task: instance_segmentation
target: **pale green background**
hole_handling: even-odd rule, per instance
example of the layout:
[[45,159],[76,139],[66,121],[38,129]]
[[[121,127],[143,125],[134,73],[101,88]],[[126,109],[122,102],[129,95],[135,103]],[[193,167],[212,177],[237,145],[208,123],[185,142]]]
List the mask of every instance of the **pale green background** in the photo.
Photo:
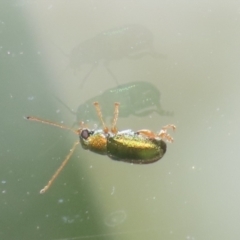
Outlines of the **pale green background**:
[[[239,129],[240,115],[239,111],[240,91],[240,1],[137,1],[121,0],[33,1],[0,1],[0,104],[1,111],[0,138],[0,239],[89,239],[186,240],[223,240],[240,238],[240,196]],[[118,78],[120,84],[136,81],[146,81],[154,84],[161,93],[161,102],[165,109],[174,111],[174,117],[161,117],[155,113],[142,118],[132,117],[118,120],[118,127],[122,129],[135,128],[149,128],[156,131],[168,123],[175,123],[179,129],[173,134],[175,142],[168,146],[168,150],[162,161],[146,166],[138,166],[112,161],[106,157],[87,152],[78,147],[70,162],[46,195],[40,195],[39,191],[49,179],[69,151],[77,136],[62,130],[24,120],[24,116],[33,115],[71,125],[76,119],[56,100],[56,96],[75,110],[83,102],[107,89],[117,86],[102,63],[93,71],[83,88],[79,88],[80,80],[90,68],[88,64],[77,70],[77,77],[68,66],[69,60],[62,52],[69,54],[74,47],[102,31],[133,23],[141,24],[153,32],[155,49],[166,57],[159,59],[155,59],[149,56],[135,60],[122,59],[110,62],[110,68]]]

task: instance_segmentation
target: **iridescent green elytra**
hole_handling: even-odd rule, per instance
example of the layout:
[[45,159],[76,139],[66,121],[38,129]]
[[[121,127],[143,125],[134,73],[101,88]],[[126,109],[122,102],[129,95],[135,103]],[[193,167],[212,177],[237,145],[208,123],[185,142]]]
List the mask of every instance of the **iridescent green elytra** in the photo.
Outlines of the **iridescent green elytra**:
[[139,130],[135,132],[132,130],[117,131],[116,124],[119,112],[119,103],[115,103],[113,120],[111,129],[108,129],[105,125],[99,103],[95,102],[94,104],[99,118],[104,129],[96,130],[90,130],[81,122],[81,127],[77,130],[72,129],[61,124],[56,123],[29,116],[27,119],[55,126],[64,129],[70,130],[79,135],[79,141],[75,142],[70,152],[48,183],[39,193],[44,193],[51,186],[53,182],[67,163],[79,142],[83,148],[102,155],[106,155],[112,159],[136,164],[145,164],[155,162],[162,158],[166,151],[167,147],[165,141],[173,142],[173,138],[167,133],[167,129],[176,129],[175,125],[171,124],[164,126],[159,133],[156,134],[149,130],[145,129]]
[[166,143],[158,137],[151,139],[140,134],[136,133],[131,130],[128,131],[120,132],[118,134],[107,137],[107,155],[111,158],[115,160],[123,161],[138,164],[142,164],[151,163],[156,161],[162,158],[166,151],[167,147]]

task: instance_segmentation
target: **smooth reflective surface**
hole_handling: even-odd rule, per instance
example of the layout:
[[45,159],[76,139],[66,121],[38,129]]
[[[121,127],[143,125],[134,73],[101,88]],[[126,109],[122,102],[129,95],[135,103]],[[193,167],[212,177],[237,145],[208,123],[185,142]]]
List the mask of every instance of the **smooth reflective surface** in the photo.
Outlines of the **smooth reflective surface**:
[[[240,114],[238,110],[239,96],[239,80],[240,4],[236,2],[220,3],[215,1],[187,2],[130,1],[14,1],[1,1],[0,6],[0,76],[1,82],[0,93],[1,120],[0,133],[0,206],[1,214],[0,239],[165,239],[169,240],[190,239],[213,239],[222,240],[239,238],[239,166],[238,139]],[[113,101],[122,103],[118,125],[119,130],[146,128],[157,132],[168,123],[176,124],[177,130],[174,134],[174,143],[168,146],[168,150],[161,161],[145,166],[139,166],[112,161],[108,158],[78,148],[49,191],[41,195],[40,191],[68,153],[77,137],[71,132],[45,125],[26,121],[23,116],[32,115],[71,126],[78,121],[86,121],[92,129],[99,126],[94,114],[86,111],[86,105],[96,100],[100,102],[107,122],[111,122]],[[131,26],[139,26],[145,34],[134,34],[142,32]],[[77,64],[73,66],[73,53],[77,54],[76,60]],[[106,46],[98,44],[101,35]],[[83,48],[88,57],[80,58]],[[58,99],[77,114],[72,114]],[[127,32],[127,27],[136,31]],[[91,44],[84,47],[90,40]]]
[[68,106],[59,99],[56,99],[69,110],[69,112],[76,116],[76,124],[78,124],[82,121],[87,122],[99,122],[99,118],[93,105],[94,102],[98,102],[102,106],[101,110],[103,117],[105,121],[113,117],[113,104],[116,102],[120,103],[120,110],[117,118],[127,118],[131,116],[131,115],[139,117],[145,117],[151,114],[156,113],[163,116],[172,116],[174,112],[163,110],[160,101],[160,92],[155,85],[147,82],[138,81],[119,85],[113,88],[107,89],[102,93],[91,98],[86,101],[78,106],[76,113]]

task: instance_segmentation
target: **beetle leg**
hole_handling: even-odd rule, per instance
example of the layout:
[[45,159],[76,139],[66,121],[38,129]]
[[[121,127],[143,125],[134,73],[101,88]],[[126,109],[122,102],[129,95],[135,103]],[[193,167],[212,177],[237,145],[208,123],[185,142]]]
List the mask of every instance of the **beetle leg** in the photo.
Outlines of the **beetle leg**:
[[116,77],[110,69],[109,66],[109,61],[105,61],[105,63],[104,64],[108,72],[116,82],[117,85],[119,85],[118,81]]
[[[97,67],[98,63],[94,63],[91,68],[89,72],[87,73],[83,79],[82,78],[81,84],[79,88],[83,88],[84,85],[86,81],[95,68]],[[74,74],[77,78],[75,71],[77,70],[75,68],[74,70]]]
[[169,124],[167,125],[161,128],[163,129],[161,130],[165,130],[170,129],[175,130],[176,128],[176,126],[172,124]]
[[149,138],[155,138],[156,136],[156,134],[155,133],[151,131],[146,129],[141,129],[143,130],[139,130],[135,133],[140,134],[141,134]]
[[95,102],[93,103],[97,112],[97,114],[102,124],[104,133],[108,133],[108,129],[105,124],[103,118],[101,110],[100,105],[98,102]]
[[172,124],[171,124],[164,126],[161,130],[158,135],[158,136],[162,137],[160,138],[169,142],[173,142],[173,138],[167,133],[167,129],[171,129],[175,130],[176,128],[176,126]]
[[112,133],[116,134],[117,133],[117,129],[116,125],[119,113],[119,106],[120,104],[116,102],[114,105],[114,113],[113,120],[111,128]]
[[159,135],[163,141],[164,140],[165,140],[171,143],[175,140],[169,135],[169,134],[164,131],[160,131]]
[[76,147],[79,143],[79,141],[75,142],[71,150],[70,151],[70,152],[66,157],[65,159],[57,170],[51,178],[47,184],[44,188],[40,190],[41,195],[42,194],[46,192],[52,184],[53,182],[57,177],[65,166],[69,160],[73,153]]

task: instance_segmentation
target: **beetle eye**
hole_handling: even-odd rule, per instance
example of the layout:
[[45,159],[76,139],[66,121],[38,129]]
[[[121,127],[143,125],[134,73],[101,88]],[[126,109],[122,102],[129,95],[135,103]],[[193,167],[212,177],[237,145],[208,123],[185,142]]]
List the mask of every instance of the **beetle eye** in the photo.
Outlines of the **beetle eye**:
[[90,132],[86,129],[82,130],[82,131],[80,135],[82,138],[86,140],[86,138],[87,140],[90,135]]

